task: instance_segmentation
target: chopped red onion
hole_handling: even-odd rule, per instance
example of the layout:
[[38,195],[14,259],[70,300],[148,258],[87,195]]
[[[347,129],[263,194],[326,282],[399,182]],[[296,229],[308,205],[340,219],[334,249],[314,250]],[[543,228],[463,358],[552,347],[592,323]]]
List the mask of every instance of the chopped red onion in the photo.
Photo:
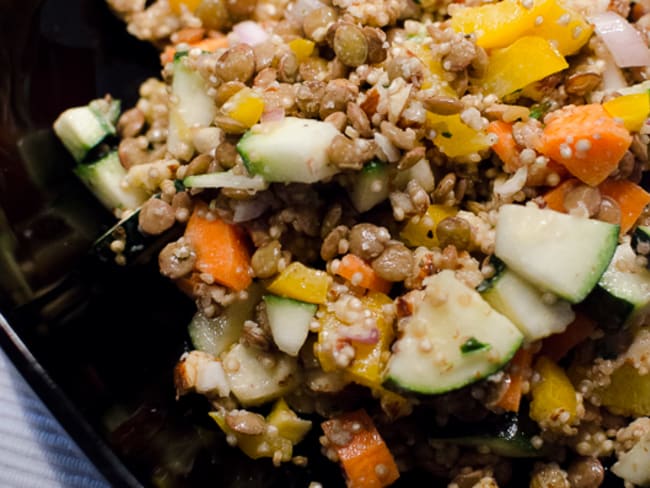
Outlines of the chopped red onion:
[[267,41],[270,35],[256,22],[248,20],[234,25],[232,29],[233,33],[233,38],[231,38],[231,44],[244,43],[254,47]]
[[273,109],[263,112],[261,119],[261,122],[264,123],[265,122],[278,121],[282,120],[285,116],[285,112],[283,108],[273,108]]
[[375,327],[361,327],[352,325],[350,326],[345,326],[340,328],[340,335],[348,339],[364,344],[376,344],[379,339],[379,330]]
[[621,68],[647,66],[650,65],[650,50],[639,32],[624,18],[615,12],[609,11],[591,16],[588,20],[593,24],[597,34],[603,41],[611,53],[616,64]]

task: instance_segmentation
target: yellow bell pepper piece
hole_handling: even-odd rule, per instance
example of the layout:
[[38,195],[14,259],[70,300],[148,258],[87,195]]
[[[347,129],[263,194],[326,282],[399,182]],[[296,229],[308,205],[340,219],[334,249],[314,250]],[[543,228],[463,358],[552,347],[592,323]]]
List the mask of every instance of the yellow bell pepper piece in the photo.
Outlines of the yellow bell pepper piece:
[[636,132],[640,130],[650,113],[650,97],[648,93],[633,94],[620,96],[603,103],[603,107],[611,116],[621,119],[628,130],[632,132]]
[[631,364],[625,364],[614,371],[611,377],[611,383],[600,394],[602,404],[613,412],[617,414],[633,416],[637,417],[650,415],[650,374],[641,375],[637,369]]
[[415,217],[408,221],[400,233],[400,237],[408,246],[413,247],[423,246],[429,248],[437,247],[439,244],[436,234],[436,226],[444,219],[456,215],[458,208],[436,204],[431,204],[424,215],[419,217]]
[[267,432],[256,435],[248,435],[239,433],[231,429],[226,423],[224,411],[217,411],[209,412],[209,416],[214,420],[225,434],[234,436],[237,440],[237,445],[244,454],[252,459],[266,458],[273,458],[276,451],[281,453],[281,462],[286,462],[291,459],[293,452],[293,444],[290,440],[278,434],[274,435]]
[[312,425],[311,421],[306,420],[299,418],[295,412],[288,406],[284,399],[277,400],[267,418],[267,422],[277,428],[280,436],[291,441],[293,445],[297,444],[303,439],[310,429]]
[[537,0],[532,10],[534,14],[533,26],[525,31],[526,35],[538,36],[550,41],[560,54],[565,55],[574,54],[587,43],[593,32],[593,28],[581,14],[566,7],[559,0]]
[[376,319],[379,336],[378,341],[374,344],[355,344],[355,358],[346,371],[346,375],[351,381],[370,387],[379,386],[383,381],[383,374],[389,354],[389,348],[394,338],[393,321],[387,320],[382,310],[382,306],[392,304],[392,299],[382,293],[376,292],[371,292],[361,300],[365,308],[371,311],[372,317]]
[[222,109],[226,115],[247,127],[251,127],[257,123],[260,119],[264,110],[264,102],[261,97],[249,88],[243,88],[227,100],[223,105]]
[[567,68],[568,64],[562,55],[557,52],[550,42],[540,37],[528,36],[519,39],[509,46],[495,51],[491,54],[485,76],[478,82],[484,93],[493,93],[499,97],[505,96],[523,88],[532,83]]
[[315,44],[313,41],[302,38],[298,38],[293,40],[288,43],[289,48],[291,49],[296,56],[298,62],[302,62],[311,56],[314,50]]
[[575,54],[589,39],[593,30],[582,15],[566,7],[558,0],[534,0],[530,8],[523,7],[521,0],[502,0],[504,1],[473,7],[459,8],[452,13],[451,24],[456,31],[468,34],[476,33],[478,46],[488,49],[507,47],[521,37],[529,35],[539,36],[553,43],[555,47],[562,55]]
[[[344,370],[346,377],[352,381],[373,388],[379,388],[383,381],[383,373],[389,354],[389,348],[394,338],[393,322],[387,319],[382,309],[384,305],[392,304],[392,300],[384,294],[377,292],[370,292],[369,294],[361,298],[363,314],[369,312],[369,318],[375,319],[378,332],[378,341],[373,344],[363,344],[359,342],[351,343],[355,349],[355,355],[352,361]],[[315,350],[322,369],[326,371],[332,371],[339,369],[332,353],[332,348],[339,346],[337,339],[341,338],[340,329],[351,326],[340,321],[335,314],[322,307],[320,315],[320,328],[317,346]]]
[[422,82],[421,89],[434,89],[442,95],[456,98],[457,94],[444,78],[444,72],[441,61],[439,57],[434,57],[429,46],[425,44],[416,36],[404,42],[404,46],[407,50],[421,61],[426,69],[424,78]]
[[466,156],[490,148],[493,142],[489,134],[484,131],[478,131],[466,125],[461,119],[460,114],[448,115],[440,115],[427,112],[427,126],[435,131],[436,135],[433,140],[434,144],[446,155],[451,158],[456,158]]
[[169,0],[169,4],[172,11],[177,14],[180,14],[182,5],[184,5],[190,12],[194,12],[199,5],[201,4],[202,0]]
[[561,416],[569,416],[565,419],[561,419],[561,423],[571,425],[577,420],[577,410],[578,406],[575,389],[563,369],[548,358],[543,356],[536,361],[534,369],[540,377],[540,381],[532,385],[531,390],[530,417],[542,425],[549,427],[557,423]]
[[268,291],[275,294],[314,304],[324,304],[327,300],[327,295],[332,279],[326,272],[308,267],[298,262],[293,262],[282,271],[267,287]]

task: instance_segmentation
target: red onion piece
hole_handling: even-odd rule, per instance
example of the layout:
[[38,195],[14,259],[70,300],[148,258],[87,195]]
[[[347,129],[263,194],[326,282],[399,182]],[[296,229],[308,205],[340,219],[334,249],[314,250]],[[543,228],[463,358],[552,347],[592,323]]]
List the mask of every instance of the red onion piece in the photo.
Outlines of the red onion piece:
[[376,344],[379,339],[379,330],[375,327],[368,328],[351,325],[352,326],[345,326],[340,328],[340,334],[344,337],[350,340],[364,344]]
[[593,24],[597,34],[603,41],[612,55],[616,64],[621,68],[647,66],[650,65],[650,50],[641,35],[626,19],[614,12],[607,11],[602,13],[591,16],[588,20]]
[[265,122],[278,121],[282,120],[285,116],[285,112],[283,108],[273,108],[273,109],[263,112],[261,119],[262,124]]
[[267,41],[270,35],[257,23],[253,21],[247,20],[234,25],[232,29],[234,35],[231,41],[233,44],[240,43],[244,43],[254,47]]

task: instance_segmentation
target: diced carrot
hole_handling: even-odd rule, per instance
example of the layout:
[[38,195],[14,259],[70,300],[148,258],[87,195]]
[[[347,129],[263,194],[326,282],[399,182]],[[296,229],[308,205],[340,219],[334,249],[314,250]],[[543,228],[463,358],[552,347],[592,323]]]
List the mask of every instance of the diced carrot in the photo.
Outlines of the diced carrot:
[[390,291],[391,283],[377,275],[373,268],[361,258],[353,254],[346,254],[340,261],[336,270],[336,274],[348,280],[354,284],[365,288],[387,294]]
[[496,120],[489,123],[487,129],[488,133],[496,135],[498,139],[491,147],[504,164],[504,168],[509,172],[515,172],[521,165],[519,154],[520,150],[513,136],[512,128],[512,124],[500,120]]
[[621,212],[620,233],[624,234],[632,227],[648,204],[650,204],[650,194],[638,185],[628,180],[614,180],[608,179],[601,183],[598,187],[602,196],[609,197],[617,203]]
[[521,348],[516,353],[510,363],[507,373],[510,378],[510,384],[505,392],[496,404],[504,410],[512,412],[518,412],[521,400],[525,375],[527,370],[531,367],[533,355],[530,349],[525,348]]
[[592,334],[596,327],[596,323],[582,313],[577,313],[574,321],[569,324],[564,332],[552,335],[543,340],[541,354],[551,359],[556,362],[566,356],[570,350],[585,340]]
[[548,120],[540,140],[538,151],[563,165],[572,174],[584,182],[592,186],[600,184],[615,169],[632,142],[632,138],[628,130],[618,121],[608,114],[599,103],[577,106],[568,106],[552,113]]
[[564,205],[564,200],[567,193],[580,183],[578,179],[573,178],[566,180],[543,195],[543,198],[546,203],[547,207],[553,210],[566,213],[566,209]]
[[[220,48],[224,48],[228,47],[228,38],[223,35],[215,37],[208,37],[196,42],[190,44],[190,48],[197,48],[207,52],[213,52]],[[173,61],[176,53],[176,47],[172,45],[167,45],[161,55],[161,64],[164,65]]]
[[237,291],[245,290],[252,281],[250,269],[250,256],[242,232],[236,225],[230,224],[215,216],[209,219],[202,215],[208,209],[205,204],[197,204],[191,216],[185,231],[185,236],[191,244],[197,256],[195,267],[199,273],[208,273],[218,282]]
[[339,458],[342,467],[346,476],[348,488],[381,488],[389,485],[399,478],[399,473],[396,463],[385,442],[378,432],[372,420],[364,409],[348,412],[321,424],[323,431]]

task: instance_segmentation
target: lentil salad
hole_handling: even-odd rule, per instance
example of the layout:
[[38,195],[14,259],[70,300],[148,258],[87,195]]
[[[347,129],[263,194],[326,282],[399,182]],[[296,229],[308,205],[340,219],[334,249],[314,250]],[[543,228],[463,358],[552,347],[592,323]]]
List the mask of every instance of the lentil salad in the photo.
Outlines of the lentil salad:
[[[411,468],[425,469],[453,487],[509,486],[514,464],[530,458],[529,486],[600,487],[608,470],[631,486],[650,484],[645,452],[650,441],[647,310],[650,304],[648,195],[641,184],[648,165],[648,86],[650,3],[561,0],[443,1],[331,1],[108,0],[133,35],[161,47],[162,76],[143,83],[137,105],[123,112],[110,96],[60,115],[54,129],[78,161],[77,174],[121,220],[136,220],[138,232],[156,236],[180,226],[183,236],[167,244],[159,255],[160,271],[195,301],[198,309],[188,329],[194,348],[180,358],[174,377],[178,396],[196,392],[208,398],[212,417],[231,445],[250,457],[304,465],[311,461],[293,452],[309,430],[319,429],[323,456],[340,465],[349,486],[387,486]],[[112,234],[110,248],[118,265],[128,262],[129,233]]]

